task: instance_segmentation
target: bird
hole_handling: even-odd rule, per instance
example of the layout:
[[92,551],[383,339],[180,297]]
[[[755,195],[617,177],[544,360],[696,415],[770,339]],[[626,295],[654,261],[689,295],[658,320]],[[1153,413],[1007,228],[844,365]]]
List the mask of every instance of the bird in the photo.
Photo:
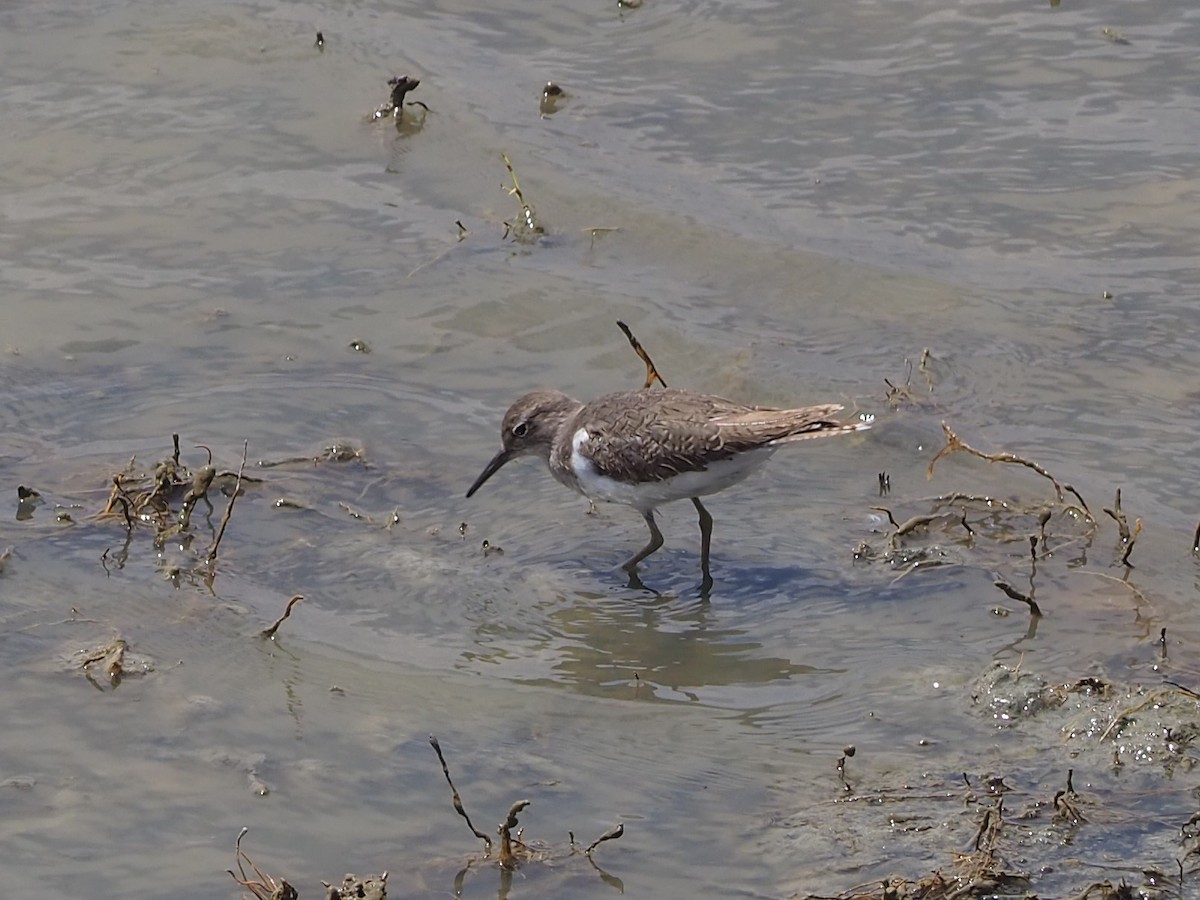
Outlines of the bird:
[[713,518],[699,499],[737,484],[761,467],[783,445],[804,440],[855,433],[871,427],[868,421],[841,422],[832,417],[844,408],[836,403],[788,409],[746,405],[717,396],[678,388],[644,389],[609,393],[585,403],[554,389],[539,389],[520,396],[507,410],[501,424],[501,447],[465,494],[468,499],[504,465],[522,456],[537,456],[545,461],[554,479],[591,500],[628,504],[640,512],[651,534],[647,544],[620,566],[630,575],[630,586],[641,587],[637,566],[665,543],[655,519],[655,510],[664,503],[689,498],[698,512],[701,535],[702,590],[711,589],[710,555]]

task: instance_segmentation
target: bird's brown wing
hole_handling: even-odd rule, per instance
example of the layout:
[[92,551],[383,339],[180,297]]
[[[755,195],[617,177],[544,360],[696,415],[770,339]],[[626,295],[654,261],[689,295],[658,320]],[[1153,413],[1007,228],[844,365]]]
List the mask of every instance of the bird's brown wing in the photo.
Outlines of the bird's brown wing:
[[848,433],[865,428],[862,423],[842,423],[831,417],[844,408],[838,404],[824,404],[810,407],[784,410],[755,408],[721,416],[713,421],[725,446],[740,450],[771,444],[778,444]]
[[635,391],[601,397],[586,406],[575,420],[575,427],[587,429],[589,439],[580,449],[601,474],[624,481],[642,483],[664,480],[682,472],[703,471],[713,462],[730,458],[744,447],[726,440],[726,430],[719,423],[726,419],[754,413],[750,408],[713,396],[674,390]]
[[584,406],[575,418],[573,431],[584,427],[590,438],[580,449],[602,475],[624,481],[640,483],[664,480],[680,473],[706,470],[710,464],[759,447],[847,433],[867,427],[861,423],[844,424],[830,418],[843,408],[836,403],[789,410],[745,406],[716,396],[671,389],[657,391],[645,390],[606,395]]

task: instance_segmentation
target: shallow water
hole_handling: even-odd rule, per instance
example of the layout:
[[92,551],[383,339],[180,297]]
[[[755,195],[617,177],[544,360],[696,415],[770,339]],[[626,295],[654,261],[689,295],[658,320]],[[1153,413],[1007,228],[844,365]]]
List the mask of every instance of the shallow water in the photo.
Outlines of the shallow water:
[[[395,896],[446,896],[479,845],[457,817],[426,735],[438,734],[469,813],[487,832],[522,797],[527,836],[558,848],[553,865],[526,865],[510,885],[477,861],[463,883],[464,896],[611,896],[616,886],[563,848],[624,821],[627,833],[594,857],[633,896],[800,896],[947,866],[979,827],[959,778],[1003,774],[1017,791],[1009,810],[1051,798],[1071,766],[1099,813],[1076,833],[1031,832],[1022,859],[1057,864],[1040,889],[1061,895],[1153,864],[1173,872],[1179,826],[1194,810],[1188,764],[1122,751],[1110,740],[1072,743],[1045,717],[1003,724],[979,698],[978,679],[999,661],[1067,684],[1090,674],[1119,684],[1195,683],[1196,388],[1196,48],[1200,11],[1185,3],[1089,5],[647,2],[635,11],[602,4],[324,4],[112,3],[9,3],[0,12],[4,267],[0,268],[0,480],[44,494],[32,518],[0,523],[0,662],[9,674],[0,769],[0,874],[11,892],[69,897],[238,896],[227,874],[239,828],[256,863],[316,897],[319,880],[388,869]],[[640,384],[643,369],[614,324],[627,321],[669,382],[768,405],[838,401],[877,420],[866,436],[785,450],[754,480],[713,499],[715,591],[698,598],[698,533],[690,504],[662,510],[666,546],[643,567],[650,593],[629,590],[615,567],[645,540],[639,516],[619,506],[589,511],[530,461],[511,464],[469,502],[462,495],[496,448],[501,411],[521,391],[548,384],[584,397]],[[193,468],[210,446],[221,471],[236,470],[246,441],[253,484],[232,513],[214,585],[166,575],[187,554],[88,515],[102,508],[115,471],[169,456],[173,432]],[[950,564],[912,570],[854,557],[857,544],[886,545],[885,503],[901,521],[952,490],[1044,503],[1053,489],[1033,472],[955,455],[926,475],[945,420],[971,445],[1035,459],[1087,499],[1100,525],[1090,541],[1058,517],[1033,581],[1045,616],[1036,625],[993,582],[1029,589],[1029,521],[972,510],[978,538],[951,527],[914,539]],[[79,652],[121,636],[153,670],[99,691],[78,671]],[[909,828],[888,804],[847,803],[834,766],[848,743],[847,779],[863,794],[922,783],[950,798],[899,805],[925,824]],[[507,153],[549,234],[533,246],[503,236],[518,212],[500,154]],[[421,78],[401,126],[369,120],[393,73]],[[1144,522],[1127,574],[1108,507],[1121,486],[1125,513]],[[256,461],[314,456],[335,439],[364,449],[355,461],[259,468]],[[551,78],[571,95],[552,117],[538,116],[539,90]],[[273,643],[256,639],[295,592],[306,596]],[[927,347],[932,361],[911,374],[912,402],[889,405],[885,378],[902,385]],[[197,529],[207,545],[225,509],[222,496]]]

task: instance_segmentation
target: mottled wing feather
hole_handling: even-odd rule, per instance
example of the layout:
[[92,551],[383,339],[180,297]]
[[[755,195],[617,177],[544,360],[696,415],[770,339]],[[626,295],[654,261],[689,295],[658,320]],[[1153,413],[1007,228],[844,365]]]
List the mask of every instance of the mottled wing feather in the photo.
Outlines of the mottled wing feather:
[[604,396],[586,405],[575,418],[574,427],[586,429],[590,438],[581,449],[601,474],[626,482],[643,483],[664,480],[682,472],[703,471],[713,462],[727,459],[741,452],[770,444],[857,430],[826,418],[842,407],[833,404],[798,410],[778,410],[745,406],[718,397],[674,390],[652,391],[652,403],[646,403],[645,390]]
[[844,408],[836,403],[788,410],[754,408],[741,413],[719,417],[715,422],[725,445],[740,449],[834,435],[858,430],[859,426],[855,424],[848,425],[829,418]]

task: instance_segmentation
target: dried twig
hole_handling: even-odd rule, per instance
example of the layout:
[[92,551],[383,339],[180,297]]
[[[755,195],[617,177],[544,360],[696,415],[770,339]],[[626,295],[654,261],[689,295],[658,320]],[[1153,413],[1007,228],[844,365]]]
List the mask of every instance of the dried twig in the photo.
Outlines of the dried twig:
[[[918,529],[941,523],[948,523],[953,521],[949,513],[918,514],[910,517],[901,523],[897,522],[890,509],[880,506],[872,506],[871,509],[885,513],[890,523],[896,530],[888,536],[889,545],[896,550],[896,539],[912,533]],[[966,517],[965,507],[956,521],[967,531],[968,538],[973,538],[975,533],[968,523]]]
[[[194,474],[190,487],[183,499],[180,517],[180,529],[187,529],[190,525],[191,514],[196,504],[202,499],[208,502],[207,497],[208,491],[216,475],[216,470],[212,465],[212,452],[206,445],[197,445],[198,448],[202,448],[208,451],[209,461]],[[210,503],[208,508],[212,508]]]
[[962,451],[987,461],[1021,465],[1031,469],[1051,481],[1054,486],[1059,503],[1064,501],[1064,491],[1070,491],[1082,504],[1084,513],[1088,520],[1095,522],[1086,504],[1076,490],[1070,485],[1063,485],[1040,464],[1008,452],[988,454],[974,448],[962,441],[944,421],[942,425],[947,443],[934,457],[929,464],[926,475],[932,479],[935,466],[939,460],[956,452]]
[[521,188],[516,172],[506,153],[501,153],[502,158],[511,178],[513,186],[508,192],[516,197],[521,206],[521,218],[518,226],[510,226],[510,230],[516,240],[523,243],[533,243],[544,233],[545,229],[538,221],[532,205],[526,200]]
[[590,855],[595,848],[601,843],[610,840],[618,839],[622,837],[624,832],[623,823],[620,823],[613,828],[607,831],[590,844],[584,851],[584,853]]
[[977,851],[980,849],[983,838],[988,829],[991,821],[991,809],[985,809],[983,817],[973,841],[973,848]]
[[1103,512],[1110,516],[1117,523],[1120,537],[1123,542],[1129,542],[1131,534],[1127,520],[1122,510],[1121,493],[1121,489],[1117,487],[1114,506],[1113,508],[1103,508]]
[[911,359],[905,358],[906,376],[904,385],[895,385],[888,377],[883,379],[888,388],[885,400],[894,408],[898,408],[905,402],[917,404],[917,400],[911,389],[912,363]]
[[899,526],[891,511],[887,507],[879,506],[871,506],[870,509],[885,513],[892,526],[898,528]]
[[463,817],[472,833],[484,842],[488,853],[492,850],[492,838],[476,828],[471,822],[461,800],[459,793],[454,785],[449,772],[447,764],[436,736],[430,734],[429,741],[441,764],[445,778],[451,788],[454,808],[459,815]]
[[248,450],[248,441],[245,441],[242,458],[239,467],[233,491],[231,495],[225,512],[223,516],[214,542],[207,555],[207,564],[211,565],[216,560],[219,546],[224,534],[231,515],[234,504],[239,494]]
[[1032,616],[1041,617],[1043,614],[1035,600],[1031,597],[1021,593],[1007,583],[1002,581],[995,581],[994,586],[1000,589],[1007,596],[1011,599],[1021,602],[1026,603],[1029,607]]
[[930,364],[931,356],[931,352],[929,348],[924,348],[920,357],[918,368],[926,380],[929,392],[933,393],[933,383]]
[[512,849],[512,840],[511,831],[519,825],[517,815],[531,804],[531,800],[519,800],[511,806],[505,820],[499,827],[499,832],[501,843],[499,858],[500,865],[509,869],[515,868],[519,862]]
[[894,537],[898,537],[906,535],[918,528],[928,526],[946,518],[944,514],[931,514],[929,515],[919,514],[910,517],[898,526],[896,531]]
[[296,604],[304,599],[303,595],[297,595],[293,596],[288,602],[284,611],[280,617],[268,628],[260,632],[259,637],[266,639],[273,639],[277,631],[283,622],[290,616],[292,609]]
[[81,660],[80,664],[85,676],[96,688],[101,689],[99,684],[91,675],[90,668],[98,663],[103,674],[108,680],[110,687],[115,689],[121,682],[125,670],[124,665],[125,655],[128,645],[126,641],[118,637],[108,645],[89,654]]
[[[241,840],[248,832],[249,828],[243,827],[235,843],[235,858],[240,876],[231,870],[226,870],[239,886],[251,891],[258,900],[298,900],[299,894],[285,879],[276,880],[260,870],[240,847]],[[257,879],[253,880],[248,876],[243,865],[243,861],[251,867]]]
[[857,751],[854,745],[849,745],[843,749],[843,753],[839,758],[836,767],[838,777],[843,789],[847,795],[852,795],[854,792],[852,785],[846,780],[845,771],[848,758],[853,757]]
[[643,387],[649,389],[657,380],[665,389],[668,385],[657,370],[649,355],[633,334],[630,328],[625,322],[618,320],[617,324],[624,334],[635,352],[646,366],[646,378]]
[[1136,519],[1134,528],[1129,538],[1124,552],[1120,560],[1121,564],[1129,568],[1133,568],[1133,566],[1129,561],[1129,557],[1134,547],[1136,540],[1143,527],[1142,519]]
[[961,511],[961,516],[960,523],[967,533],[969,538],[973,539],[975,535],[974,531],[970,526],[967,520],[966,508],[964,506]]

